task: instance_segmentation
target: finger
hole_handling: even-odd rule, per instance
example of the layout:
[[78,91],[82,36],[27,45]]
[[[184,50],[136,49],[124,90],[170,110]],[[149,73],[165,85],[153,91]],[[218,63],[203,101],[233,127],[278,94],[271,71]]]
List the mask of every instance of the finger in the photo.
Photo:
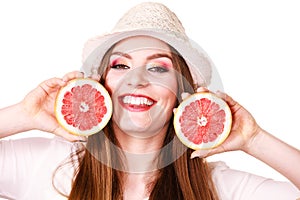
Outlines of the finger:
[[92,80],[100,81],[101,76],[99,75],[97,69],[93,69],[92,72],[92,74],[90,78],[94,79]]
[[199,150],[197,150],[192,153],[190,158],[192,159],[197,157],[202,158],[208,157],[213,155],[225,152],[224,148],[221,146],[219,146],[219,147],[211,149]]
[[182,100],[183,100],[190,96],[190,93],[183,92],[181,95]]
[[205,87],[199,87],[199,89],[198,87],[196,91],[199,92],[209,92],[209,90]]
[[217,93],[217,97],[218,96],[228,103],[228,105],[232,107],[236,105],[237,103],[232,97],[223,92],[219,91],[217,91],[216,95]]
[[48,91],[48,92],[54,89],[56,89],[60,87],[62,87],[67,83],[62,80],[63,79],[57,78],[52,78],[50,79],[49,79],[43,82],[39,85],[42,89],[43,87],[43,90]]
[[[198,88],[197,88],[196,92],[200,93],[201,92],[211,92],[205,87],[200,87]],[[191,95],[190,93],[183,92],[181,95],[181,97],[183,100],[187,98],[187,97]]]
[[79,71],[72,71],[74,72],[70,72],[64,75],[62,79],[63,81],[67,82],[73,79],[78,78],[84,78],[84,73]]
[[84,136],[80,136],[74,135],[61,128],[59,128],[55,130],[54,133],[54,134],[62,137],[71,142],[86,141],[87,139],[88,138]]
[[176,113],[177,109],[178,108],[174,108],[173,111],[174,115]]

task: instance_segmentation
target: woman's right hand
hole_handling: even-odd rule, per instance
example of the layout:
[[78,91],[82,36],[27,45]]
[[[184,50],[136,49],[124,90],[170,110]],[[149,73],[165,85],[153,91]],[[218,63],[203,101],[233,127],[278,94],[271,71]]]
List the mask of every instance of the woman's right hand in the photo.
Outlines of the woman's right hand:
[[68,81],[77,78],[83,78],[84,74],[78,71],[74,71],[66,74],[63,78],[52,78],[45,81],[38,85],[35,89],[28,93],[21,103],[20,103],[26,113],[29,118],[32,129],[36,129],[52,133],[56,135],[61,136],[70,141],[82,140],[82,137],[73,135],[68,132],[59,125],[56,120],[54,112],[54,108],[56,96],[60,88],[66,85]]

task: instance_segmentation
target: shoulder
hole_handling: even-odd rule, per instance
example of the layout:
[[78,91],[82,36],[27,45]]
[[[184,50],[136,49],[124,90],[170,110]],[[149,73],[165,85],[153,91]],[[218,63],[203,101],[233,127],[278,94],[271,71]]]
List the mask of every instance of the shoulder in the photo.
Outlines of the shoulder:
[[296,198],[300,197],[300,193],[291,183],[278,181],[256,175],[250,173],[232,169],[223,162],[211,162],[208,164],[211,170],[212,176],[213,181],[221,199],[227,200],[244,199],[254,199],[258,200],[263,199],[287,199]]
[[17,151],[20,149],[24,152],[24,150],[39,150],[43,151],[48,149],[51,148],[56,148],[57,150],[61,150],[61,148],[69,148],[75,145],[74,144],[74,143],[68,141],[60,137],[54,136],[53,138],[41,137],[32,137],[16,139],[0,140],[0,146],[3,150],[8,149],[12,150]]
[[[34,137],[30,138],[25,138],[5,140],[0,140],[0,178],[0,195],[10,197],[13,199],[18,199],[25,195],[29,195],[27,199],[46,199],[44,198],[38,198],[38,196],[46,192],[53,194],[57,194],[56,193],[52,186],[52,178],[58,166],[62,165],[70,156],[71,153],[77,150],[77,144],[68,141],[59,137],[48,138],[44,137]],[[66,171],[60,171],[58,181],[65,183],[59,188],[69,188],[72,177],[73,168],[72,166]],[[36,198],[28,198],[32,196]],[[43,192],[36,192],[38,191],[45,191]]]
[[0,142],[1,161],[7,163],[13,163],[18,166],[26,165],[31,166],[42,161],[42,160],[50,162],[57,162],[63,159],[68,157],[70,154],[78,149],[78,144],[70,142],[62,138],[56,136],[52,138],[41,137],[23,138],[18,139],[2,140]]
[[12,171],[18,171],[20,169],[31,169],[35,166],[41,166],[44,162],[46,166],[53,166],[68,158],[72,152],[75,152],[78,148],[78,144],[70,142],[62,138],[56,136],[52,138],[40,137],[22,138],[18,139],[2,140],[0,142],[0,151],[1,155],[0,159],[0,163],[6,163],[0,167],[6,167],[7,170]]

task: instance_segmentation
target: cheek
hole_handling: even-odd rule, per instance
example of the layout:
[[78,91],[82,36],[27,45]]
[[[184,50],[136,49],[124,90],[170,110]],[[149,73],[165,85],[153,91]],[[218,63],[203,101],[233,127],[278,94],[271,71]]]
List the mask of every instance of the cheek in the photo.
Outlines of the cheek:
[[159,93],[159,97],[161,101],[160,101],[161,103],[160,104],[168,110],[171,108],[173,109],[177,101],[177,87],[175,83],[175,86],[169,86],[168,88],[164,87],[156,88],[155,91],[157,91]]
[[115,92],[117,88],[119,82],[120,76],[117,76],[116,74],[108,72],[105,79],[105,86],[109,92],[111,94]]
[[171,108],[172,108],[172,111],[177,101],[178,85],[177,78],[176,80],[175,74],[174,76],[170,76],[163,81],[166,86],[162,88],[165,90],[163,91],[161,91],[162,96],[167,104],[168,110]]
[[112,94],[114,92],[115,88],[115,87],[112,81],[110,80],[113,80],[108,77],[106,77],[105,82],[105,88],[107,89],[110,94]]
[[172,96],[176,96],[174,97],[175,99],[177,94],[178,88],[178,84],[176,78],[166,77],[163,79],[161,79],[156,83],[158,87],[157,89],[162,95],[163,96],[169,97]]

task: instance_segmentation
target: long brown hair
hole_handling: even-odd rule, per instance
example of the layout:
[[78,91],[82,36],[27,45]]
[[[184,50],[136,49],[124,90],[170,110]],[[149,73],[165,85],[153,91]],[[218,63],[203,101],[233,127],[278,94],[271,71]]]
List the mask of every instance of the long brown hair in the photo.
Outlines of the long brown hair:
[[[78,167],[75,172],[75,177],[69,197],[70,200],[80,200],[84,199],[93,200],[119,200],[123,199],[124,183],[124,173],[110,166],[123,166],[122,152],[114,146],[118,146],[118,142],[113,132],[111,120],[103,130],[103,132],[89,136],[88,141],[84,149],[79,150],[76,155],[79,159]],[[172,123],[170,123],[164,141],[164,146],[169,146],[160,153],[159,161],[164,162],[173,158],[174,162],[166,163],[165,167],[159,169],[157,175],[153,181],[147,185],[150,195],[149,200],[171,199],[182,200],[217,200],[218,198],[211,176],[210,170],[204,158],[189,159],[193,150],[186,148],[176,137]],[[178,96],[184,91],[192,93],[194,91],[192,78],[185,61],[172,47],[172,58],[173,66],[178,72]],[[104,84],[106,71],[111,50],[106,53],[99,68],[99,74],[102,74],[101,83]]]

